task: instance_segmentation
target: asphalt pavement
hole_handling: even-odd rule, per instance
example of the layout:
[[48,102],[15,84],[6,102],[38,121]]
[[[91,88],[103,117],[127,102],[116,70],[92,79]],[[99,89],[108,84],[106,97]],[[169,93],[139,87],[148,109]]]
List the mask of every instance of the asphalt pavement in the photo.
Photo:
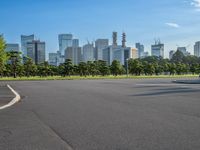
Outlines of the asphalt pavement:
[[0,84],[0,107],[3,106],[11,101],[14,97],[14,95],[10,90],[5,84]]
[[200,150],[200,85],[193,85],[172,83],[170,79],[132,80],[127,80],[85,80],[63,81],[30,81],[12,82],[8,83],[22,96],[22,101],[14,106],[0,112],[0,150],[63,150],[67,149],[80,150]]

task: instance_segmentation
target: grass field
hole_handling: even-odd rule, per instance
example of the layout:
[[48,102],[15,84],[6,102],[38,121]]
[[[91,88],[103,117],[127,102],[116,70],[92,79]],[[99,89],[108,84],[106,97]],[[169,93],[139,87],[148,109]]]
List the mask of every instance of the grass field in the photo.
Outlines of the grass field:
[[19,78],[6,77],[0,78],[0,81],[16,81],[20,80],[23,81],[42,80],[91,80],[96,79],[94,80],[99,79],[148,79],[165,78],[173,78],[171,79],[176,78],[198,78],[198,75],[170,75],[172,76],[168,75],[163,75],[155,76],[157,75],[149,76],[134,76],[130,75],[127,77],[126,75],[123,75],[119,76],[93,76],[95,77],[91,76],[84,77],[76,76],[66,77],[56,76],[40,77],[39,76],[33,77],[20,77],[22,78],[18,77]]

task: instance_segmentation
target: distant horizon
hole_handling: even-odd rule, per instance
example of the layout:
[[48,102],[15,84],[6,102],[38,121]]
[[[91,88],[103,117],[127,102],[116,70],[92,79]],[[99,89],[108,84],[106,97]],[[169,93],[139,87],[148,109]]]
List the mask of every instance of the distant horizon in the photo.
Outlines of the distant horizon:
[[151,52],[151,45],[154,44],[154,39],[158,37],[165,46],[165,57],[168,58],[169,50],[177,50],[177,45],[181,47],[185,47],[189,45],[188,51],[193,55],[193,46],[195,42],[200,41],[200,0],[187,0],[149,1],[143,0],[139,1],[133,0],[108,0],[75,0],[71,1],[61,0],[59,2],[52,0],[22,0],[18,1],[2,0],[0,7],[0,16],[3,21],[1,22],[0,27],[1,28],[0,33],[3,33],[5,40],[9,43],[20,43],[20,36],[34,34],[36,38],[46,42],[47,55],[50,52],[56,52],[58,49],[58,34],[72,33],[74,37],[79,39],[81,46],[88,42],[87,40],[92,41],[96,39],[103,38],[109,39],[111,44],[112,32],[117,30],[118,34],[118,44],[121,44],[121,33],[126,31],[127,37],[127,46],[131,47],[135,47],[135,43],[139,42],[145,46],[145,51]]

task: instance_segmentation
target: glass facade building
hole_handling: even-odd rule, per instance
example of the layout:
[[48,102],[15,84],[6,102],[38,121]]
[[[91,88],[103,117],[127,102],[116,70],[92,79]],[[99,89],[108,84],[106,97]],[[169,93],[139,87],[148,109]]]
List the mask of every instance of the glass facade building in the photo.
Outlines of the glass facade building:
[[34,35],[21,35],[21,48],[22,54],[23,56],[27,56],[27,44],[28,42],[32,42],[34,39]]
[[73,42],[72,38],[73,40],[73,35],[71,34],[61,34],[58,36],[59,44],[59,50],[62,56],[66,55],[65,54],[65,50],[69,47],[72,47]]
[[27,45],[27,56],[31,58],[35,64],[40,64],[45,62],[45,42],[35,41],[31,41],[33,42],[28,42]]

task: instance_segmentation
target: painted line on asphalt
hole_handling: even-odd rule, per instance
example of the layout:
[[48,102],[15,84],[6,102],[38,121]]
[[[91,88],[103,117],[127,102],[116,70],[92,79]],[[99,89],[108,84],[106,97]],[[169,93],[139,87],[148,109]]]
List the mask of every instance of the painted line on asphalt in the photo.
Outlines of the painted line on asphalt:
[[182,84],[161,84],[163,83],[159,84],[152,84],[148,83],[150,84],[146,83],[148,84],[137,84],[135,85],[142,86],[180,86]]
[[155,87],[172,87],[187,88],[196,89],[200,89],[200,86],[198,85],[190,84],[192,85],[184,84],[136,84],[136,86],[152,87],[154,86]]
[[12,92],[15,96],[16,97],[11,100],[13,101],[11,101],[7,104],[1,107],[0,106],[0,110],[2,110],[6,108],[10,107],[20,101],[21,99],[20,95],[9,85],[6,86],[12,91]]

